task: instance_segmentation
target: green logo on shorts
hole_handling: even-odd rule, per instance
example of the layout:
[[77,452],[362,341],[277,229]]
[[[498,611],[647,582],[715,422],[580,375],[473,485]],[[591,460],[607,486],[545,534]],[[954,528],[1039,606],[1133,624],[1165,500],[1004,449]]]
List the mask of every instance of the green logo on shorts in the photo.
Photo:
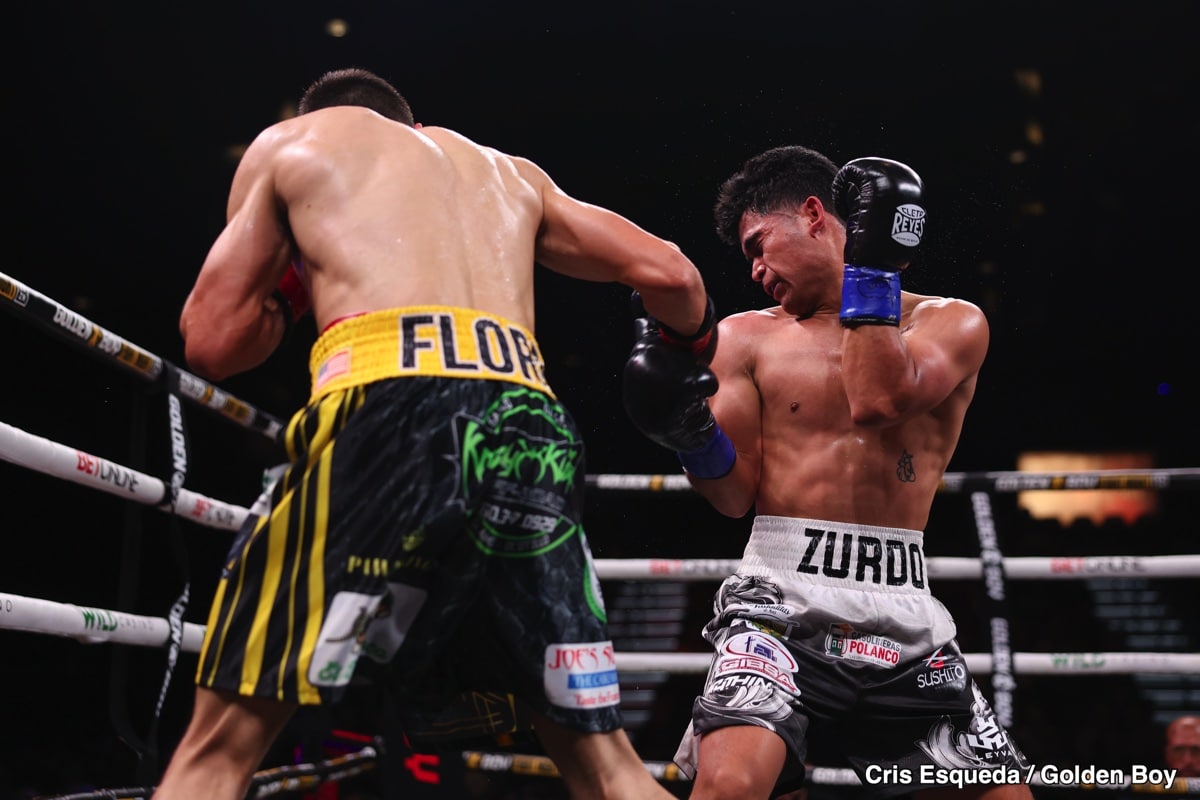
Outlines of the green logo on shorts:
[[318,673],[319,679],[332,683],[336,682],[342,670],[342,665],[335,661],[330,661]]
[[[579,448],[572,431],[564,425],[561,408],[542,394],[522,389],[505,393],[488,411],[483,420],[468,419],[462,433],[462,464],[464,488],[469,488],[471,481],[479,482],[491,471],[501,477],[536,484],[544,483],[547,477],[552,485],[569,485],[574,481],[579,461]],[[514,437],[508,442],[498,442],[504,433],[510,434],[520,427],[521,417],[535,417],[550,423],[561,437],[560,441]]]
[[480,506],[472,534],[477,546],[488,554],[529,557],[549,551],[581,531],[578,521],[563,516],[581,468],[583,448],[561,405],[545,394],[520,387],[503,393],[481,417],[460,416],[457,425],[463,494],[469,498],[483,490],[488,497]]

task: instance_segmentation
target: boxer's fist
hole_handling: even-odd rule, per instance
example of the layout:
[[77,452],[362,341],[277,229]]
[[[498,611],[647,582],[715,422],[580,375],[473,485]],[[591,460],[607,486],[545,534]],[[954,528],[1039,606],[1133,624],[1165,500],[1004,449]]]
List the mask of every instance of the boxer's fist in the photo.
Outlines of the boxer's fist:
[[[644,320],[655,327],[663,340],[667,343],[691,353],[698,362],[707,365],[711,362],[717,346],[717,322],[715,316],[715,306],[711,297],[707,297],[705,314],[699,329],[691,335],[684,335],[663,324],[647,313],[639,292],[635,290],[631,296],[631,309],[636,320]],[[640,327],[634,332],[639,339],[644,333]]]
[[898,326],[901,312],[900,272],[908,266],[924,234],[925,210],[922,205],[923,183],[914,170],[899,162],[883,158],[870,157],[852,160],[842,167],[835,176],[832,187],[835,210],[845,223],[846,235],[840,321],[851,328],[862,324]]
[[883,158],[870,157],[853,160],[844,165],[835,176],[833,183],[834,208],[846,225],[845,264],[891,271],[903,270],[910,263],[924,233],[923,183],[915,171],[900,162]]
[[688,452],[702,448],[712,437],[714,421],[706,400],[717,391],[717,378],[690,350],[671,343],[664,338],[657,320],[644,315],[635,320],[635,342],[624,369],[622,385],[623,402],[628,416],[637,429],[655,443],[672,450]]

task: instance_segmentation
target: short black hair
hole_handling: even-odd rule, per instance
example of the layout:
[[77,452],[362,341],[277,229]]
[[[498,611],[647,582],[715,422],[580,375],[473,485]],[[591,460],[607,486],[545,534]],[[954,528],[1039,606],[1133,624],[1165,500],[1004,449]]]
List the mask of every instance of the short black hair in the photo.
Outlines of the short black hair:
[[816,196],[829,210],[833,212],[832,183],[838,168],[828,157],[807,147],[795,145],[773,148],[751,158],[721,185],[714,209],[717,235],[726,244],[739,246],[739,228],[743,215],[748,211],[763,214],[801,203],[810,196]]
[[298,110],[301,115],[316,110],[336,106],[360,106],[368,108],[390,119],[410,126],[414,126],[414,117],[408,102],[388,81],[368,70],[357,68],[347,68],[327,72],[310,85],[301,98]]

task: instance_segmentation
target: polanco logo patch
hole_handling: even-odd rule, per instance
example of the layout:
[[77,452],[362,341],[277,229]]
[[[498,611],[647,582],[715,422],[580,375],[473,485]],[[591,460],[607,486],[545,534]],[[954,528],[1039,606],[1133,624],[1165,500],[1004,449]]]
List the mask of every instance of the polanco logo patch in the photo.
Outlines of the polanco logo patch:
[[867,663],[888,668],[894,667],[898,664],[902,648],[899,643],[885,637],[859,632],[847,623],[836,623],[830,626],[825,645],[826,654],[843,660]]

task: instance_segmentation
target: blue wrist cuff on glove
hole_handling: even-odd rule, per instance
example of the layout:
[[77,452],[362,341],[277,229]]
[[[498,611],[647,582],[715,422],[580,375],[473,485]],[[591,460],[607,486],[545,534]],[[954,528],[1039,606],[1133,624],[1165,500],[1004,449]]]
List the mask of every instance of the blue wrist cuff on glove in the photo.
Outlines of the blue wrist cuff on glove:
[[901,288],[899,272],[846,264],[844,270],[840,319],[844,323],[899,325]]
[[731,442],[719,425],[713,424],[713,435],[701,449],[688,452],[676,452],[680,462],[689,474],[702,479],[712,479],[724,477],[731,471],[736,460],[736,452]]

